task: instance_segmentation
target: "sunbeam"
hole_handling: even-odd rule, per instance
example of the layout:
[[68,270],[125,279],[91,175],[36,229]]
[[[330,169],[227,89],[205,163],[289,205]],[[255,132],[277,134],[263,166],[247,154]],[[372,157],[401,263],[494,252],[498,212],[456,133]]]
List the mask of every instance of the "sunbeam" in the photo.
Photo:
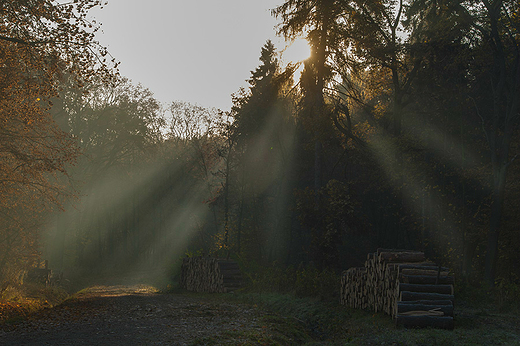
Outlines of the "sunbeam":
[[[390,136],[380,132],[373,135],[368,143],[372,153],[379,163],[382,169],[386,173],[388,181],[392,184],[395,191],[401,191],[403,207],[412,212],[416,217],[414,231],[420,233],[420,239],[424,239],[422,244],[413,244],[409,235],[405,232],[400,232],[397,236],[395,246],[398,248],[419,246],[429,251],[433,248],[444,247],[454,249],[456,244],[460,245],[463,236],[461,226],[452,213],[449,207],[458,202],[450,199],[450,195],[443,190],[438,185],[421,166],[412,163],[405,153],[401,152]],[[402,156],[399,163],[396,159],[398,155]],[[462,254],[450,253],[454,256],[461,256]]]

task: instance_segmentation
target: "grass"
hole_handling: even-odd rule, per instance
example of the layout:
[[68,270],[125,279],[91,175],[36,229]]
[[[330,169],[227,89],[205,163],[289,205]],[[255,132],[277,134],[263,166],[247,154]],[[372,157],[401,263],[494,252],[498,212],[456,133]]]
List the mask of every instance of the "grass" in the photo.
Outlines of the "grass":
[[49,287],[39,284],[24,284],[24,286],[10,287],[1,293],[0,300],[0,323],[7,324],[15,323],[26,319],[32,313],[45,308],[49,308],[58,305],[68,298],[69,294],[63,289],[58,287]]
[[241,293],[227,299],[238,300],[242,302],[260,306],[272,314],[263,318],[272,336],[262,342],[243,343],[239,345],[251,344],[284,345],[298,344],[307,345],[447,345],[520,345],[520,317],[517,311],[505,313],[488,308],[477,310],[464,304],[456,308],[456,327],[453,331],[433,329],[401,329],[396,328],[391,318],[381,313],[374,314],[366,311],[350,309],[333,302],[326,302],[310,298],[298,298],[292,295],[248,293]]
[[[261,316],[257,327],[243,330],[223,331],[217,336],[200,338],[193,341],[192,345],[380,345],[427,345],[520,345],[520,315],[519,302],[515,300],[505,300],[499,292],[487,292],[482,290],[466,289],[457,292],[457,301],[455,309],[455,331],[431,329],[397,329],[391,318],[381,313],[375,314],[367,311],[351,309],[340,305],[335,301],[327,301],[310,297],[298,297],[293,294],[243,292],[232,294],[200,294],[190,293],[171,286],[162,292],[166,292],[206,297],[216,301],[243,303],[266,311]],[[0,298],[0,323],[14,323],[24,319],[32,312],[61,303],[68,297],[68,293],[60,288],[35,285],[26,286],[5,291]],[[90,293],[89,289],[77,294]]]

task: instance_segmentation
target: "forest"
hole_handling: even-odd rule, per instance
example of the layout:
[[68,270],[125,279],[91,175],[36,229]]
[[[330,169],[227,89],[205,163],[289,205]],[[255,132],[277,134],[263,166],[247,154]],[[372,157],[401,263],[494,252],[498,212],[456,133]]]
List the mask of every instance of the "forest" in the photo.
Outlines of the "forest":
[[123,277],[158,276],[175,283],[183,256],[207,255],[236,259],[252,285],[266,290],[316,292],[289,280],[290,275],[314,275],[321,280],[336,280],[344,269],[361,265],[376,248],[421,250],[429,259],[452,269],[458,282],[488,289],[501,287],[520,298],[520,213],[520,167],[516,159],[520,152],[520,3],[512,0],[350,0],[287,0],[271,11],[278,21],[277,34],[289,41],[303,36],[311,48],[311,56],[303,62],[282,64],[282,54],[269,39],[259,50],[259,64],[252,66],[247,88],[237,89],[230,112],[177,100],[162,105],[149,89],[120,75],[117,58],[95,40],[99,26],[88,19],[90,9],[104,5],[98,0],[53,1],[12,0],[0,2],[0,246],[0,293],[21,284],[26,273],[47,259],[49,267],[73,281],[84,283]]

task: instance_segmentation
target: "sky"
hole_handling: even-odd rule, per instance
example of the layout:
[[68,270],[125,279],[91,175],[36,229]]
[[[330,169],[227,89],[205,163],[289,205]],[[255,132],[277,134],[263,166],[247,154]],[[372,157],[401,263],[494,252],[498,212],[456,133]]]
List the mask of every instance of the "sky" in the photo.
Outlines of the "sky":
[[[94,19],[102,24],[97,39],[120,63],[120,73],[136,84],[140,83],[145,87],[151,90],[160,102],[185,101],[203,106],[229,110],[231,106],[231,94],[238,91],[241,86],[247,87],[245,80],[250,77],[250,72],[258,67],[261,48],[270,38],[281,51],[288,44],[275,35],[275,26],[279,21],[271,16],[270,10],[283,3],[283,0],[110,0],[107,5],[90,13]],[[303,60],[308,54],[308,47],[298,42],[287,49],[286,54],[289,60]]]

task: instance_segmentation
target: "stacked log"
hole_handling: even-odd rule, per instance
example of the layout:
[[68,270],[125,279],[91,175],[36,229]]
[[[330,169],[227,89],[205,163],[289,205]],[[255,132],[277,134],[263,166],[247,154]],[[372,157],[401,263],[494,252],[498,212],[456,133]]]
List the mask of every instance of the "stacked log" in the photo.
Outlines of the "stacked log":
[[350,268],[349,270],[345,271],[341,279],[341,286],[349,289],[342,290],[340,298],[341,304],[353,307],[353,308],[366,309],[368,306],[368,298],[366,284],[367,282],[366,277],[367,269],[362,267],[360,268]]
[[447,268],[438,266],[434,263],[426,260],[423,252],[407,250],[392,250],[378,249],[376,253],[368,254],[364,268],[351,268],[343,273],[341,285],[341,303],[350,307],[367,309],[376,312],[382,311],[396,319],[396,325],[407,327],[432,327],[448,329],[453,329],[453,285],[454,281]]
[[33,268],[28,271],[27,276],[27,281],[30,282],[43,284],[47,286],[51,283],[51,278],[53,274],[52,270],[45,268]]
[[189,291],[197,292],[220,293],[224,293],[233,291],[241,287],[242,283],[242,276],[238,264],[233,261],[201,256],[199,257],[188,257],[184,258],[181,268],[181,286]]

